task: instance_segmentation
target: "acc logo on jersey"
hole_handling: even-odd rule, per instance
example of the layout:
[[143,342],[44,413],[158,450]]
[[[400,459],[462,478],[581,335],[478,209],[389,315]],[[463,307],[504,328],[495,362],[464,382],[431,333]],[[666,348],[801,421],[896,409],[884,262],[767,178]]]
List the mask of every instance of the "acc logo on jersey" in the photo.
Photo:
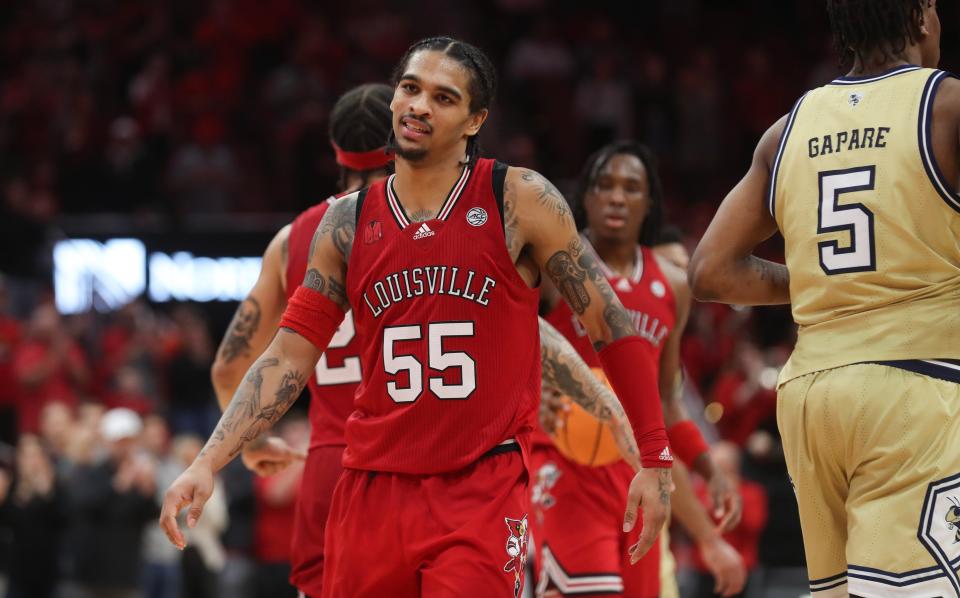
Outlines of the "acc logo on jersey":
[[515,598],[519,596],[522,586],[522,577],[527,556],[527,538],[528,526],[526,514],[520,520],[504,517],[509,533],[505,549],[510,559],[503,568],[504,572],[513,572],[515,577],[514,592]]
[[476,227],[481,226],[486,223],[488,217],[486,212],[483,208],[475,207],[469,210],[466,215],[466,219],[469,224]]
[[928,486],[921,516],[918,536],[921,542],[934,559],[955,589],[960,588],[960,578],[953,565],[960,557],[960,473],[947,478],[933,482]]

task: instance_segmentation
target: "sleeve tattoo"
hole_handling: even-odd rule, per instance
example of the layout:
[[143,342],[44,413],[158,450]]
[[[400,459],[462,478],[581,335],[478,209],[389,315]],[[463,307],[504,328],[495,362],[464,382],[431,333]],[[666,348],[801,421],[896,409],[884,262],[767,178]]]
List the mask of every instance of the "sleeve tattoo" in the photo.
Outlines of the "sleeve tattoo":
[[547,323],[540,320],[542,375],[543,381],[549,386],[567,395],[593,416],[602,421],[607,422],[617,413],[625,415],[619,402],[612,393],[593,373],[576,351],[562,335]]
[[[592,301],[586,285],[588,281],[595,286],[603,303],[603,318],[611,333],[611,341],[637,334],[633,324],[604,276],[591,252],[587,251],[580,238],[572,240],[566,250],[557,252],[547,260],[545,271],[557,289],[565,299],[573,311],[579,315],[583,315]],[[596,341],[594,345],[599,352],[607,343],[603,341]]]
[[285,372],[282,376],[272,402],[264,403],[261,396],[264,379],[262,371],[279,365],[278,358],[262,358],[252,366],[243,384],[229,405],[204,449],[203,454],[218,444],[225,442],[228,435],[241,430],[241,435],[228,454],[232,457],[240,452],[245,444],[256,438],[279,420],[299,396],[306,382],[307,376],[301,372],[292,370]]
[[230,363],[239,357],[249,357],[251,347],[250,343],[259,326],[261,318],[261,307],[255,298],[248,296],[239,305],[229,326],[219,349],[220,358],[226,363]]

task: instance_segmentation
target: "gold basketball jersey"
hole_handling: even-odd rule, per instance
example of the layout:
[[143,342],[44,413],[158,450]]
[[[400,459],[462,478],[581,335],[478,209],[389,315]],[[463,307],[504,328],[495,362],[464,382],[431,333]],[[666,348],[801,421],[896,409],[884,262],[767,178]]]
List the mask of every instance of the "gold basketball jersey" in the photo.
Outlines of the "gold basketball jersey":
[[781,375],[781,383],[808,373],[854,363],[915,359],[960,358],[960,197],[954,189],[955,182],[945,180],[934,159],[930,137],[933,96],[948,73],[906,65],[874,77],[842,78],[804,95],[791,110],[772,168],[768,205],[784,238],[793,316],[798,326],[797,346]]

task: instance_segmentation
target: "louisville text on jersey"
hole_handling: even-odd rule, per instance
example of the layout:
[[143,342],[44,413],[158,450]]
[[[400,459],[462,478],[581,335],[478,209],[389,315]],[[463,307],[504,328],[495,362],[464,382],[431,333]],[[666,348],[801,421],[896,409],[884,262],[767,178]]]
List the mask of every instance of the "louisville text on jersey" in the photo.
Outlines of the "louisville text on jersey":
[[457,266],[435,266],[417,267],[390,274],[374,283],[363,295],[364,301],[375,318],[380,317],[383,312],[393,305],[418,297],[444,295],[459,297],[486,307],[489,302],[488,294],[496,285],[496,281],[488,276],[482,276],[472,270],[463,270]]

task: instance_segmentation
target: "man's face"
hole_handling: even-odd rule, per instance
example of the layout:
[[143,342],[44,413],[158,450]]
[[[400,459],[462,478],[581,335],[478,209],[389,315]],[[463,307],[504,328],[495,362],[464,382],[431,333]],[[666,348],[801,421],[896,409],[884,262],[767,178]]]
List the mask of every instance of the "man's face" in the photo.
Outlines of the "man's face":
[[604,167],[598,174],[592,188],[588,190],[584,199],[588,225],[595,240],[609,242],[619,242],[636,243],[643,223],[652,206],[647,172],[642,162],[637,156],[630,154],[617,154],[612,156]]
[[461,145],[468,137],[477,134],[487,115],[486,109],[471,114],[469,88],[471,73],[455,60],[439,51],[421,50],[411,56],[397,85],[391,105],[398,157],[415,162],[424,160],[429,156],[445,156],[452,151],[462,151]]

